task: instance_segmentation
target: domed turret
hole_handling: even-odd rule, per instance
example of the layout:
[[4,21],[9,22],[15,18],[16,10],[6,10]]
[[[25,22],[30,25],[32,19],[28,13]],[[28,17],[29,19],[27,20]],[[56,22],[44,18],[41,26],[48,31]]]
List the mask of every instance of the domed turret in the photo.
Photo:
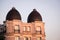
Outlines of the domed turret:
[[21,20],[21,16],[17,10],[13,7],[8,13],[6,17],[6,20],[11,20],[16,19]]
[[42,21],[42,18],[40,14],[38,14],[40,13],[35,10],[37,9],[33,9],[33,10],[28,17],[27,23],[28,21],[28,23],[36,21]]

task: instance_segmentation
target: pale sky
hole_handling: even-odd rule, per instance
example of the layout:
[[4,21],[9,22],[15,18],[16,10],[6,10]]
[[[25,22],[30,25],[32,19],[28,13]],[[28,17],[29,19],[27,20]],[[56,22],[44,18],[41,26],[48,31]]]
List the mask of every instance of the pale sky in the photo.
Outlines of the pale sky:
[[14,7],[20,12],[22,19],[23,22],[26,22],[27,20],[27,18],[30,13],[34,8],[41,14],[43,21],[44,23],[45,21],[45,28],[46,40],[60,40],[60,0],[0,0],[0,24],[4,23],[2,22],[5,21],[6,16],[10,9],[12,9],[12,7]]

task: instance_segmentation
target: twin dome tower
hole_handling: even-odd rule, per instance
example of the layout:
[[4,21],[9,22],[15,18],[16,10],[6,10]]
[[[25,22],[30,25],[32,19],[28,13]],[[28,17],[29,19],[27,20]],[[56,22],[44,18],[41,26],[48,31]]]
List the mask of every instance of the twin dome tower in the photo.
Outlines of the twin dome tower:
[[6,31],[4,35],[5,36],[5,40],[45,40],[45,36],[44,23],[42,20],[42,18],[39,12],[38,13],[36,9],[33,9],[33,10],[29,15],[27,19],[27,23],[22,22],[21,19],[22,19],[20,13],[13,7],[8,13],[6,17],[6,19],[5,23],[6,27],[5,26],[6,30]]
[[[42,18],[39,12],[38,13],[36,9],[32,9],[34,10],[29,14],[27,21],[29,23],[36,21],[42,21]],[[6,20],[11,20],[16,19],[21,20],[21,16],[19,12],[13,7],[8,13],[6,17]]]

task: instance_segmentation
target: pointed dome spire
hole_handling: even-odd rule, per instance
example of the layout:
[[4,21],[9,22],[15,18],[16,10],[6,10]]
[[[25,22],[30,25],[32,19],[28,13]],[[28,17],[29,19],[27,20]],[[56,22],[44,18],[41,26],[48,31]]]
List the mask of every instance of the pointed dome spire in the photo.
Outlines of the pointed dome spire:
[[35,9],[33,9],[33,11],[38,11]]
[[8,13],[6,17],[6,20],[11,20],[16,19],[21,20],[21,16],[19,12],[14,8],[16,7],[13,7]]
[[14,8],[13,6],[11,10],[16,10],[15,6]]
[[34,10],[29,14],[27,21],[28,23],[36,21],[42,21],[42,18],[39,12],[38,13],[36,9],[32,9]]

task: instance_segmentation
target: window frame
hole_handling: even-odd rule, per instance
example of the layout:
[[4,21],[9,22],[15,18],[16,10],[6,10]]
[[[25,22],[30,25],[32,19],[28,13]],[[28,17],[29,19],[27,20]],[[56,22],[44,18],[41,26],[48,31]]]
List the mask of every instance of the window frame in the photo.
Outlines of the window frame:
[[29,26],[24,26],[23,29],[23,31],[29,31],[27,32],[31,31],[31,27]]
[[42,33],[41,26],[37,26],[36,28],[36,32],[40,32],[40,35]]
[[[18,32],[19,34],[20,32],[20,26],[19,25],[15,25],[14,28],[14,33]],[[16,28],[17,28],[17,29],[16,30]]]
[[27,26],[27,31],[31,31],[31,27],[29,26]]
[[24,26],[23,29],[23,31],[26,31],[26,26]]

